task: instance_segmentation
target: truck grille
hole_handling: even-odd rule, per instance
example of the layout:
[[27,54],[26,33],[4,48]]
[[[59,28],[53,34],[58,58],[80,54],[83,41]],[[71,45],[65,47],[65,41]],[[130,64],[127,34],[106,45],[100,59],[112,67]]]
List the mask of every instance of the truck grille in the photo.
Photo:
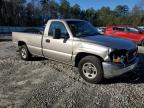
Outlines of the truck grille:
[[134,49],[130,51],[127,53],[127,61],[130,62],[137,56],[137,49]]

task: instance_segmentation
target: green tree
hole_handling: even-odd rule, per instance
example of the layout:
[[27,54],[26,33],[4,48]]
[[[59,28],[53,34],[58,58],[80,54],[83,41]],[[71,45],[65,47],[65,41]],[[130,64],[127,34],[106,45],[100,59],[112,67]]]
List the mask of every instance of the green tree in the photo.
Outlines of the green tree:
[[32,26],[33,20],[33,4],[32,3],[28,3],[26,8],[27,18],[27,24],[28,26]]
[[142,9],[140,6],[136,5],[132,8],[131,14],[132,12],[132,15],[139,16],[137,15],[142,15],[143,14]]
[[43,23],[45,23],[50,17],[50,11],[49,0],[42,0],[40,1],[42,8],[42,18],[43,16],[42,20],[43,18]]
[[57,18],[58,16],[59,11],[58,13],[59,6],[58,4],[55,0],[51,0],[49,5],[50,5],[51,18]]
[[111,20],[111,11],[109,7],[103,7],[99,10],[98,11],[99,19],[100,19],[102,23],[102,27],[103,26],[109,25],[109,24]]
[[123,15],[128,15],[129,9],[127,5],[118,5],[117,7],[116,5],[115,11],[116,11],[118,15],[125,16]]
[[[24,0],[2,0],[1,15],[1,19],[3,19],[3,21],[1,22],[3,22],[7,25],[20,25],[23,21],[22,20],[22,16],[21,16],[24,12],[24,4],[27,2]],[[12,23],[10,22],[13,21]]]
[[61,0],[60,9],[60,14],[61,14],[63,18],[70,18],[70,3],[66,0]]
[[85,20],[86,18],[86,11],[85,10],[81,10],[80,15],[80,19],[81,19]]
[[75,4],[75,5],[71,7],[71,17],[74,18],[80,18],[80,14],[81,10],[79,5],[77,4]]
[[93,18],[95,14],[96,11],[92,8],[88,9],[86,11],[86,19],[92,23],[93,22]]
[[40,2],[42,7],[42,11],[46,11],[47,12],[49,8],[49,0],[41,0]]

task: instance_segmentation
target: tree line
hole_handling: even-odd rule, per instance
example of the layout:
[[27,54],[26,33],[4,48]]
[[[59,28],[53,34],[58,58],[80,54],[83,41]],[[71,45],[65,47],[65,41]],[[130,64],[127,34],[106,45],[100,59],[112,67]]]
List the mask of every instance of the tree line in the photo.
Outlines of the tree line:
[[94,26],[99,26],[118,25],[128,25],[139,26],[144,25],[144,11],[142,5],[139,5],[141,4],[143,0],[141,2],[140,4],[136,4],[131,10],[127,5],[119,5],[114,8],[116,9],[111,10],[110,7],[103,7],[100,9],[96,10],[93,8],[85,9],[81,9],[80,5],[78,4],[71,6],[69,1],[67,0],[60,0],[60,2],[58,2],[55,0],[27,0],[0,0],[0,26],[41,26],[45,24],[48,19],[55,18],[55,19],[60,18],[74,18],[86,20],[90,21]]

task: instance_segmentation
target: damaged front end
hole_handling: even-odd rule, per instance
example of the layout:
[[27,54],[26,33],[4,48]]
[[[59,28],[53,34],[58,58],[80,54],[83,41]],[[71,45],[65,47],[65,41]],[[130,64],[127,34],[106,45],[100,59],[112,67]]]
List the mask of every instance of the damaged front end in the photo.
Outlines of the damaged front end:
[[136,49],[128,50],[123,49],[117,50],[118,49],[113,50],[109,50],[108,54],[109,56],[109,61],[103,62],[104,77],[107,78],[121,75],[122,74],[132,70],[137,65],[138,61],[137,56],[138,48],[134,48]]
[[118,64],[123,64],[125,68],[125,65],[130,63],[131,62],[135,59],[136,59],[137,55],[137,53],[138,49],[135,49],[128,51],[124,49],[120,50],[116,50],[112,51],[109,55],[111,62]]

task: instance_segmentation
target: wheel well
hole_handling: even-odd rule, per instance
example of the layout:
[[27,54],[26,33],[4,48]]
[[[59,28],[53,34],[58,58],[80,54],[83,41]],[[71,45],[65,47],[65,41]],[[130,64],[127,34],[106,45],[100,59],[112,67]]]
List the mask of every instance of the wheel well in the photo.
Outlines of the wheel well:
[[26,45],[26,43],[22,41],[19,41],[18,44],[18,46]]
[[22,45],[25,45],[26,46],[28,51],[30,55],[32,55],[29,50],[25,42],[21,41],[18,41],[18,51],[20,51]]
[[94,56],[100,59],[100,61],[104,61],[103,58],[102,58],[99,56],[93,54],[87,53],[78,53],[75,59],[75,67],[78,67],[79,61],[83,58],[87,56],[91,56],[89,55]]

